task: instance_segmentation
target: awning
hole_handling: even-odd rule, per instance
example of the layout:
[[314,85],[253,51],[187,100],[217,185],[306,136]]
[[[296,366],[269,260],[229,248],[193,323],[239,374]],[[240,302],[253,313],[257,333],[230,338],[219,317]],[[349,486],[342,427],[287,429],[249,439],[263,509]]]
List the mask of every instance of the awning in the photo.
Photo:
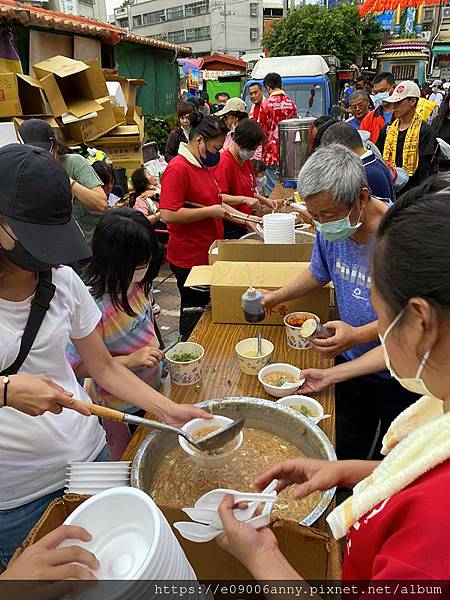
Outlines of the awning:
[[441,55],[450,54],[450,44],[442,44],[444,45],[435,46],[433,47],[432,52],[433,55]]

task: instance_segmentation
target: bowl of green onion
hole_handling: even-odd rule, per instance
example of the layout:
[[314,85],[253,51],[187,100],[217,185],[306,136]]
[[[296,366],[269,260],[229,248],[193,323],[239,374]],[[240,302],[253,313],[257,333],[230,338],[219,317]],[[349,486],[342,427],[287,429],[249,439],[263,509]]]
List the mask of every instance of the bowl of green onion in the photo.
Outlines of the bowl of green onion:
[[171,350],[166,353],[167,362],[172,383],[178,385],[189,385],[196,384],[201,381],[202,377],[201,365],[204,354],[204,348],[199,344],[192,342],[180,342],[174,346]]

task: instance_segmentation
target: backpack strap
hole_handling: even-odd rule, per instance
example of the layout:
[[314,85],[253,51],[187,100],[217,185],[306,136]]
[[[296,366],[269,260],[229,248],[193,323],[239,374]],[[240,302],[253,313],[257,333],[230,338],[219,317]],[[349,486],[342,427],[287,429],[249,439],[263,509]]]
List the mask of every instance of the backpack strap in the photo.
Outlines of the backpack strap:
[[7,375],[13,375],[17,373],[23,364],[29,353],[35,340],[55,292],[56,288],[52,281],[52,270],[38,273],[38,283],[34,297],[31,303],[31,307],[27,322],[22,337],[19,352],[14,362],[7,368],[0,372],[0,376]]

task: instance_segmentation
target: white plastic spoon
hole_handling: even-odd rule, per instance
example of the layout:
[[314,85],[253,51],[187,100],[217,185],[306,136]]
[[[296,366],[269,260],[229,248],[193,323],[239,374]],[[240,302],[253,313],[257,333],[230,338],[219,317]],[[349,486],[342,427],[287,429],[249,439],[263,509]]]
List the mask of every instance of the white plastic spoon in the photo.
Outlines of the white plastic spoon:
[[237,504],[241,502],[246,502],[257,501],[260,503],[273,501],[273,494],[256,493],[246,492],[240,492],[235,490],[223,489],[217,489],[206,493],[198,499],[194,506],[196,508],[200,508],[217,509],[226,494],[231,494],[234,500],[234,504]]

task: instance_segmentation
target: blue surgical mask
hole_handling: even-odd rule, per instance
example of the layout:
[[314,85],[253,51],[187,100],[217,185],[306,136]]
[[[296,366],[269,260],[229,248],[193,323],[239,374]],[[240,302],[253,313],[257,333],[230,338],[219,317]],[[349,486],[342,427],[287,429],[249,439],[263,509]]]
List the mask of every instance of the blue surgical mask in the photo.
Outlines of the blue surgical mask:
[[220,152],[210,152],[207,148],[206,150],[206,157],[201,157],[201,161],[203,165],[203,166],[212,167],[216,166],[220,161]]
[[255,151],[246,150],[242,149],[239,149],[239,155],[242,160],[244,160],[244,161],[253,159],[254,155],[255,155]]
[[338,220],[322,223],[314,221],[317,230],[322,236],[326,240],[330,242],[337,242],[348,238],[355,234],[362,224],[361,217],[362,209],[356,225],[352,226],[350,220],[351,209],[346,217]]
[[388,91],[384,91],[374,95],[373,97],[374,101],[375,107],[377,107],[381,105],[383,101],[387,100],[389,97],[389,93]]

